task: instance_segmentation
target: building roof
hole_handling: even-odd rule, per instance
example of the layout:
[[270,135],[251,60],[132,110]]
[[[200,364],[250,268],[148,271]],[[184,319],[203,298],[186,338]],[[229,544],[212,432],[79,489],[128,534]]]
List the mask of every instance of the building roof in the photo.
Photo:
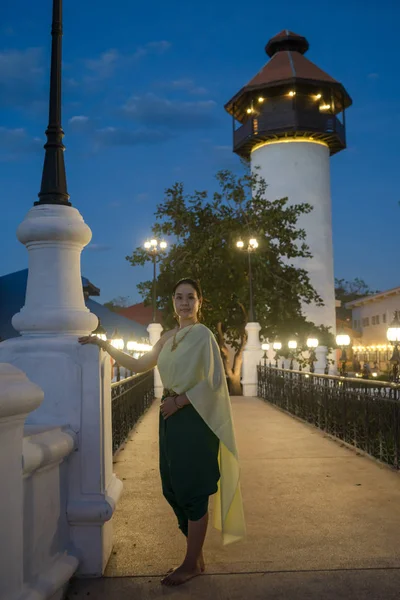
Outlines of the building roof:
[[339,83],[333,78],[297,51],[278,51],[248,83],[244,88],[256,88],[278,82],[290,81],[294,79],[313,80],[317,82],[329,82],[337,84]]
[[[143,302],[124,308],[118,309],[118,313],[122,315],[128,319],[131,319],[143,325],[147,326],[152,322],[153,316],[153,310],[151,305],[145,306]],[[162,315],[160,311],[157,311],[157,322],[161,322]]]
[[396,287],[385,291],[359,298],[350,302],[346,303],[346,308],[350,309],[379,301],[384,299],[388,297],[395,296],[400,294],[400,287]]
[[338,94],[337,104],[341,110],[351,105],[352,101],[343,85],[305,57],[304,53],[308,50],[309,44],[306,38],[288,30],[283,30],[271,39],[266,46],[266,52],[271,58],[253,78],[233,96],[229,102],[225,105],[225,109],[236,116],[234,105],[243,101],[247,101],[248,94],[264,89],[287,84],[306,83],[324,86],[335,90]]
[[[28,274],[28,269],[15,272],[0,277],[0,339],[3,340],[19,336],[19,334],[13,327],[11,321],[13,316],[24,307]],[[107,332],[107,337],[111,337],[116,328],[125,340],[133,336],[135,340],[147,339],[148,335],[146,329],[140,324],[111,311],[101,304],[89,298],[84,301],[90,311],[100,318],[102,325]],[[82,276],[82,282],[83,288],[89,291],[93,289],[100,291],[86,278]],[[90,295],[100,295],[96,293]]]

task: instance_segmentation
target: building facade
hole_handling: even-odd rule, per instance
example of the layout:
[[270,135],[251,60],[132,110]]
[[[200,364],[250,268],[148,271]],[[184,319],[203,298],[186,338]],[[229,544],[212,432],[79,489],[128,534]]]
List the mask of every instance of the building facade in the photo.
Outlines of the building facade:
[[389,367],[389,361],[392,354],[392,347],[387,340],[387,330],[395,316],[396,311],[400,311],[400,286],[389,290],[355,300],[346,304],[346,308],[351,309],[352,313],[352,328],[356,336],[353,340],[353,352],[358,355],[359,360],[371,363],[372,365],[376,363],[380,370],[387,370]]

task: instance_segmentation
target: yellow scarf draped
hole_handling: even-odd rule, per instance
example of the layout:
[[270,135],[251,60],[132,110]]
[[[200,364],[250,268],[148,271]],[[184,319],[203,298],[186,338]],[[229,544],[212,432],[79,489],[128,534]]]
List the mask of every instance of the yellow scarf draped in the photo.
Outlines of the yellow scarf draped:
[[[224,545],[242,539],[245,535],[245,524],[239,477],[240,472],[231,411],[231,405],[219,347],[211,331],[202,324],[196,324],[178,346],[175,351],[171,352],[172,338],[168,339],[159,355],[158,366],[164,387],[179,394],[186,394],[191,403],[203,419],[220,440],[219,463],[221,475],[214,505],[214,525],[222,534]],[[186,334],[186,328],[177,334],[177,343]]]

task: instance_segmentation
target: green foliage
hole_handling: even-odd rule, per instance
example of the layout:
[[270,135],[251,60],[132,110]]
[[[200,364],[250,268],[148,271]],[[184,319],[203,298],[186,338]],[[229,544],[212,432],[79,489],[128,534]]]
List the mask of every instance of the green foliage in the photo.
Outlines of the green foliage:
[[129,297],[126,297],[120,296],[116,298],[109,301],[105,303],[104,304],[105,307],[114,312],[118,312],[119,309],[128,307],[129,305]]
[[372,290],[364,280],[356,277],[354,280],[350,281],[335,278],[335,298],[341,301],[341,306],[337,310],[337,316],[344,321],[351,321],[351,309],[346,309],[345,304],[366,296],[375,294],[380,292],[377,290]]
[[[329,334],[307,322],[301,312],[301,302],[321,305],[322,301],[311,285],[307,272],[289,265],[290,259],[311,256],[305,241],[305,231],[296,227],[299,216],[312,210],[308,204],[289,205],[287,198],[272,200],[268,198],[266,182],[256,173],[238,177],[229,171],[219,171],[216,176],[219,189],[211,196],[205,191],[185,192],[183,183],[176,183],[165,192],[165,201],[158,206],[153,232],[156,237],[168,236],[175,241],[161,260],[157,286],[159,308],[163,311],[165,327],[174,325],[171,294],[174,283],[182,277],[198,278],[203,288],[204,298],[203,311],[205,324],[231,344],[237,350],[242,349],[249,306],[249,272],[247,252],[238,250],[235,243],[241,238],[246,244],[249,238],[256,237],[260,246],[251,254],[253,277],[253,290],[256,319],[261,325],[263,338],[274,339],[276,335],[283,342],[296,335],[303,339],[312,333],[321,339]],[[133,266],[145,264],[149,257],[142,248],[137,248],[127,259]],[[143,298],[148,300],[151,296],[152,281],[140,283],[138,289]]]

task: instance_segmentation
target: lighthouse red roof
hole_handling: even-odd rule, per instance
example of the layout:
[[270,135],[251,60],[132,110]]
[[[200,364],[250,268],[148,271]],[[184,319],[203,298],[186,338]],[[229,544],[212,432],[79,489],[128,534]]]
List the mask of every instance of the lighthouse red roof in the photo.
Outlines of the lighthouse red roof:
[[255,91],[267,88],[276,87],[287,84],[306,84],[328,86],[338,93],[338,106],[349,107],[352,102],[350,97],[341,83],[336,80],[304,56],[309,48],[309,44],[306,38],[288,30],[283,30],[270,39],[265,48],[266,52],[271,58],[257,74],[224,106],[228,112],[232,114],[242,111],[239,106],[242,101],[246,102],[248,95]]
[[296,79],[322,81],[330,82],[337,84],[337,81],[297,51],[278,51],[271,59],[244,88],[256,87],[284,81]]

